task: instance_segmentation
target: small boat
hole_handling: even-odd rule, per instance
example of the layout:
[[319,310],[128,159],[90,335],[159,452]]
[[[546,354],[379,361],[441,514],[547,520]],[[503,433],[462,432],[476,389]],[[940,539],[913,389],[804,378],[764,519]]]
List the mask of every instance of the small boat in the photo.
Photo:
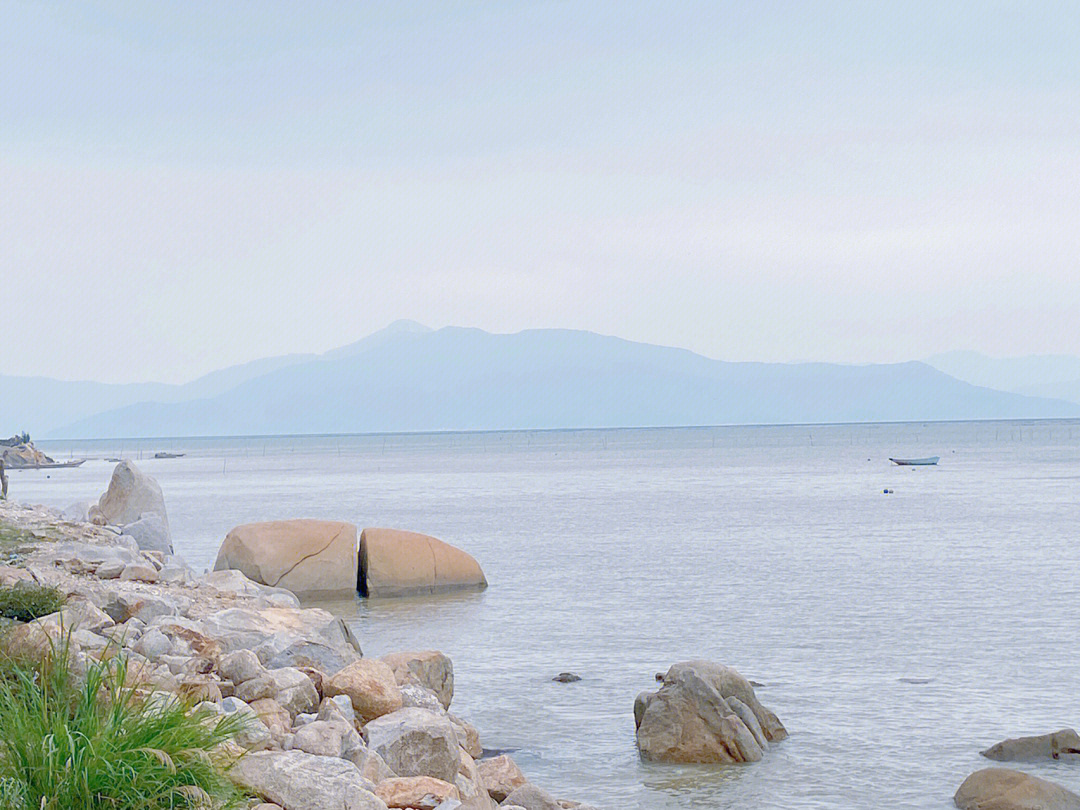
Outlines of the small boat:
[[940,457],[934,456],[932,457],[904,459],[891,457],[888,459],[896,465],[905,466],[926,466],[937,465]]
[[170,459],[183,457],[186,453],[177,453],[161,452],[157,452],[154,456],[155,459]]
[[39,463],[25,464],[15,467],[9,467],[9,469],[38,470],[43,469],[73,468],[78,467],[84,463],[86,459],[77,459],[64,462],[57,462]]

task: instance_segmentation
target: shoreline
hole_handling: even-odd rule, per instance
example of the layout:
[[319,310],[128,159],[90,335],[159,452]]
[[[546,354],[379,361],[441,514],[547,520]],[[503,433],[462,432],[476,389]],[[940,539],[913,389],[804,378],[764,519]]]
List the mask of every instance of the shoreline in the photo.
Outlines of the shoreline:
[[[405,790],[427,774],[398,772],[425,769],[413,763],[425,756],[416,746],[439,749],[442,761],[443,790],[457,798],[463,810],[492,810],[496,805],[489,782],[500,780],[496,793],[509,786],[551,796],[528,781],[507,756],[486,757],[477,729],[451,713],[453,670],[450,660],[436,651],[394,653],[378,659],[364,658],[360,645],[342,619],[319,607],[305,607],[291,591],[259,585],[234,570],[197,575],[175,555],[137,550],[122,540],[118,528],[71,521],[52,509],[3,500],[0,504],[0,587],[28,580],[59,589],[69,601],[62,611],[15,627],[8,639],[23,649],[39,649],[66,629],[73,644],[72,655],[98,657],[116,643],[137,669],[140,688],[257,716],[262,726],[236,743],[247,750],[231,773],[242,771],[245,788],[266,801],[281,795],[272,772],[286,759],[303,760],[307,767],[345,768],[341,791],[360,785],[377,809],[388,789]],[[383,726],[402,721],[424,742],[379,742],[372,722]],[[337,715],[341,695],[349,695],[357,716],[351,724]],[[560,809],[595,810],[573,799],[553,800]],[[334,734],[352,743],[350,750],[332,750]],[[238,656],[258,673],[236,673]],[[391,696],[373,710],[374,695]]]

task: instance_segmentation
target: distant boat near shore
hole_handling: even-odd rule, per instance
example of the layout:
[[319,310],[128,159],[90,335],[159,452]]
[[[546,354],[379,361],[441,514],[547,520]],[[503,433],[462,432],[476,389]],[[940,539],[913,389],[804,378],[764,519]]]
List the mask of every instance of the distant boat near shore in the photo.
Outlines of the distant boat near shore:
[[183,457],[185,453],[158,452],[154,454],[153,458],[158,459],[170,459]]
[[35,470],[46,469],[69,468],[78,467],[84,463],[86,459],[75,459],[63,462],[48,462],[23,464],[19,466],[12,467],[9,469],[22,470]]
[[889,457],[889,460],[895,464],[901,466],[928,466],[937,465],[940,457],[934,456],[932,457],[906,459]]

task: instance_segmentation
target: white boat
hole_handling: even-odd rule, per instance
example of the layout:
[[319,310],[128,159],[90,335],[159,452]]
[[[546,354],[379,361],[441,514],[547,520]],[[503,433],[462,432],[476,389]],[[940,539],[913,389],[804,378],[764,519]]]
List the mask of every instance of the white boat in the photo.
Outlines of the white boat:
[[934,456],[932,457],[904,459],[890,457],[889,460],[895,464],[902,466],[926,466],[937,465],[940,456]]

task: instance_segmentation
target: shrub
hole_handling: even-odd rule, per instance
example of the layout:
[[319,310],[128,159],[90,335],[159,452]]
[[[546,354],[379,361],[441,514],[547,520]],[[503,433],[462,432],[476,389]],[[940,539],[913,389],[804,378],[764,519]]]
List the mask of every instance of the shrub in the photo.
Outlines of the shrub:
[[26,622],[51,614],[61,609],[66,601],[65,595],[56,588],[34,584],[9,587],[0,587],[0,619],[5,619]]
[[128,666],[124,655],[87,663],[86,672],[76,678],[66,642],[37,666],[9,662],[7,677],[0,678],[0,810],[167,810],[237,806],[243,798],[220,770],[229,764],[218,751],[220,744],[240,730],[243,718],[235,714],[218,719],[176,699],[160,700],[161,692],[150,699],[127,684]]

